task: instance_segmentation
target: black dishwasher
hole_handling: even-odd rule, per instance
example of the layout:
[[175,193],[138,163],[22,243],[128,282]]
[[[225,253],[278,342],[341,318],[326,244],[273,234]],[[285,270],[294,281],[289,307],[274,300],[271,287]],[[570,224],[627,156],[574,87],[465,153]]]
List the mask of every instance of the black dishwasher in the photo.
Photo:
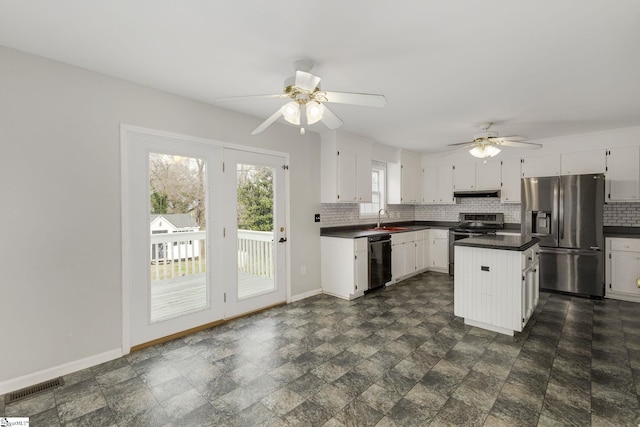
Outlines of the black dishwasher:
[[368,237],[369,246],[368,251],[369,279],[368,288],[365,293],[382,287],[391,280],[392,276],[391,263],[391,238],[390,234],[376,234]]

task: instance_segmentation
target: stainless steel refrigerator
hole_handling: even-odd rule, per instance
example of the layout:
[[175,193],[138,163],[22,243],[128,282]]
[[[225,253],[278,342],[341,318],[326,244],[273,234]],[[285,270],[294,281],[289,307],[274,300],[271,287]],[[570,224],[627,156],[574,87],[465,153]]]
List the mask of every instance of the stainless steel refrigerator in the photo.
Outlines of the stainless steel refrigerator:
[[540,241],[540,288],[544,289],[598,297],[604,297],[603,207],[604,201],[604,174],[589,174],[554,177],[522,178],[522,205],[521,226],[523,235],[538,237]]

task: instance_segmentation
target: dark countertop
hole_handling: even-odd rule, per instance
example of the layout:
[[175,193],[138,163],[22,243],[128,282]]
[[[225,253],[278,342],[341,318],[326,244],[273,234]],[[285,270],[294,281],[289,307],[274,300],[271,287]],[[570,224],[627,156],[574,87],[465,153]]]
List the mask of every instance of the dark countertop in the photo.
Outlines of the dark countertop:
[[[390,230],[372,230],[376,227],[375,223],[371,224],[353,225],[333,227],[324,227],[320,229],[320,235],[326,237],[349,238],[360,238],[383,233],[390,234],[415,231],[429,229],[443,229],[447,230],[458,225],[458,222],[442,221],[408,221],[403,222],[383,222],[383,226],[408,228],[405,230],[396,231]],[[510,232],[520,232],[520,224],[505,223],[503,231]]]
[[626,227],[610,226],[606,226],[602,229],[604,229],[604,237],[612,237],[633,238],[640,238],[640,227]]
[[416,221],[408,222],[385,222],[382,226],[407,228],[404,230],[374,230],[376,224],[355,225],[335,227],[327,227],[321,228],[320,235],[326,237],[348,238],[352,239],[366,237],[379,234],[392,234],[404,232],[409,232],[428,229],[448,229],[458,224],[454,222],[417,221]]
[[539,238],[523,238],[522,236],[500,235],[496,235],[494,236],[484,236],[472,237],[455,241],[454,246],[461,246],[482,248],[502,250],[523,251],[529,248],[539,242]]

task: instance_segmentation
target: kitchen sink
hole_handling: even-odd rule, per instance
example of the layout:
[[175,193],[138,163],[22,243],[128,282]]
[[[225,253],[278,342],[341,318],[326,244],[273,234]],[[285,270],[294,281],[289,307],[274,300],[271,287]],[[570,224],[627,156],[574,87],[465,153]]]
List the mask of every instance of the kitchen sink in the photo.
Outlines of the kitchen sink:
[[378,227],[365,230],[368,231],[390,231],[388,232],[397,231],[405,231],[409,229],[408,227],[399,227],[385,226],[381,226],[383,227]]

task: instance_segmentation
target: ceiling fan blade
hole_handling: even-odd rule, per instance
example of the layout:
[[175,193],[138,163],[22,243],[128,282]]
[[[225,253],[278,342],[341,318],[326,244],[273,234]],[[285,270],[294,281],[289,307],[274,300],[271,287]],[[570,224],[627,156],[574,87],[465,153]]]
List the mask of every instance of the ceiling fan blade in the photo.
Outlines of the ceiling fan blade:
[[268,118],[260,125],[253,131],[252,130],[251,135],[256,135],[260,133],[270,126],[272,124],[282,115],[283,115],[283,108],[279,108],[273,115]]
[[337,117],[330,109],[323,105],[323,116],[321,120],[329,129],[335,129],[339,127],[343,124],[342,120]]
[[387,101],[384,95],[374,94],[356,93],[344,92],[322,91],[324,93],[327,100],[326,102],[348,104],[380,108],[386,106]]
[[440,153],[439,157],[443,157],[456,152],[470,149],[477,145],[479,145],[475,143],[471,142],[470,143],[450,144],[447,146],[456,146],[456,148]]
[[520,142],[508,140],[506,140],[501,142],[497,145],[509,147],[514,147],[528,149],[538,149],[542,148],[542,144],[535,143],[529,142]]
[[508,136],[500,137],[488,138],[493,141],[497,141],[501,142],[506,140],[515,141],[523,141],[527,139],[525,137],[516,135],[511,135],[513,136]]
[[310,92],[314,91],[320,82],[321,78],[310,73],[304,71],[296,70],[295,86],[299,88]]
[[283,98],[288,97],[284,94],[272,94],[270,95],[260,95],[240,96],[228,97],[216,99],[216,101],[228,101],[239,100],[252,99],[273,98]]
[[448,144],[447,146],[455,147],[460,146],[465,146],[469,145],[470,146],[478,144],[476,142],[468,141],[470,142],[466,142],[458,143]]

